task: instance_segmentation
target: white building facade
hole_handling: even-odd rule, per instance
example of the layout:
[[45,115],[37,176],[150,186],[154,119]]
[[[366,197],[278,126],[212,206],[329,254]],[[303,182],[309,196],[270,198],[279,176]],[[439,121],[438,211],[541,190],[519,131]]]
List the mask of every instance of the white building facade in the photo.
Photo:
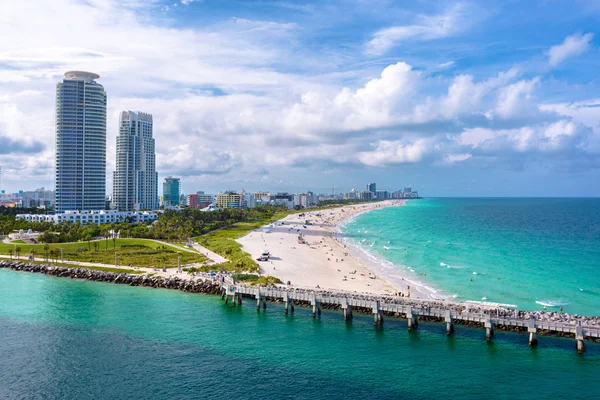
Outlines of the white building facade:
[[125,222],[138,223],[146,223],[155,221],[159,216],[153,212],[122,212],[114,210],[98,210],[96,211],[67,211],[62,213],[50,214],[46,215],[42,214],[18,214],[15,218],[33,222],[42,222],[59,223],[64,222],[79,223],[83,225],[90,224],[101,224]]
[[141,112],[123,111],[120,116],[120,130],[117,138],[116,167],[113,178],[113,206],[120,211],[128,211],[144,209],[158,210],[158,177],[156,171],[155,140],[153,136],[153,115]]

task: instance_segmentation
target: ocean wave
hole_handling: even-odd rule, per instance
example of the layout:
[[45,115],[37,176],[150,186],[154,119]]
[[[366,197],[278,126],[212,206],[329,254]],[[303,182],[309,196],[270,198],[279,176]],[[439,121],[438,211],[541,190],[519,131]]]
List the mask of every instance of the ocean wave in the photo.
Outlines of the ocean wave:
[[451,269],[463,269],[468,268],[464,266],[450,265],[446,263],[442,262],[440,262],[440,266],[445,267]]
[[539,300],[541,301],[536,301],[537,304],[547,307],[555,307],[566,306],[568,303],[561,300]]
[[382,257],[379,257],[373,254],[370,246],[362,246],[358,243],[352,241],[347,238],[343,238],[342,241],[347,244],[350,249],[358,252],[359,256],[366,260],[368,264],[374,266],[373,270],[377,273],[381,273],[384,279],[389,279],[391,283],[395,282],[401,285],[409,284],[413,287],[416,287],[423,290],[430,298],[440,300],[451,298],[441,293],[435,288],[419,280],[406,275],[406,272],[402,273],[400,269],[407,271],[412,271],[414,274],[414,269],[404,265],[396,264]]

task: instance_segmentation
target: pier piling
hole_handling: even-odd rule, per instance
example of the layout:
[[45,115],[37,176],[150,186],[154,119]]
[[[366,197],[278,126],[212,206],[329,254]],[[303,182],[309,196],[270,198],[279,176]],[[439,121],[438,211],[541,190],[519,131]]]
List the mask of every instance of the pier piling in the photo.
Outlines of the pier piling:
[[373,302],[372,308],[374,316],[374,326],[378,326],[383,324],[383,312],[380,308],[379,301],[374,301],[376,302]]
[[576,332],[575,336],[576,340],[576,346],[577,352],[581,354],[585,351],[584,339],[583,330],[581,326],[577,326],[576,328]]
[[321,306],[320,301],[317,300],[315,295],[313,293],[313,295],[310,301],[312,306],[312,314],[313,318],[321,315]]
[[343,311],[344,319],[345,320],[351,320],[353,316],[352,313],[352,306],[348,303],[348,299],[347,298],[343,298],[342,300],[341,298],[341,307]]
[[528,331],[529,335],[529,346],[533,347],[537,346],[538,342],[537,337],[537,330],[535,326],[535,319],[531,318],[529,321]]
[[407,310],[406,315],[408,322],[408,329],[409,331],[418,329],[418,323],[417,314],[412,312],[412,307],[409,306]]
[[490,342],[494,335],[493,322],[492,324],[491,319],[488,314],[484,322],[484,324],[486,331],[486,341]]
[[505,309],[503,304],[482,304],[475,306],[468,302],[462,305],[431,300],[412,299],[337,291],[319,291],[282,287],[254,287],[238,284],[231,278],[225,277],[219,283],[221,287],[221,296],[227,304],[230,298],[235,305],[241,304],[242,294],[252,296],[257,300],[257,311],[260,311],[261,303],[265,309],[267,299],[283,303],[285,312],[289,313],[290,306],[293,313],[295,304],[311,304],[313,319],[321,314],[322,305],[343,311],[344,320],[352,320],[353,310],[372,310],[374,325],[379,326],[383,323],[383,312],[393,315],[402,315],[406,317],[409,331],[417,330],[419,316],[435,319],[446,324],[446,335],[453,335],[455,330],[454,321],[469,321],[485,328],[486,341],[490,342],[493,338],[496,325],[504,329],[527,328],[529,346],[536,346],[538,342],[537,333],[540,329],[551,332],[575,334],[577,352],[581,353],[585,351],[584,339],[600,338],[600,327],[584,318],[575,316],[575,324],[571,318],[555,320],[546,318],[546,312],[519,312]]
[[445,314],[446,330],[446,334],[448,335],[452,335],[454,332],[454,324],[453,319],[451,315],[449,310],[446,310]]

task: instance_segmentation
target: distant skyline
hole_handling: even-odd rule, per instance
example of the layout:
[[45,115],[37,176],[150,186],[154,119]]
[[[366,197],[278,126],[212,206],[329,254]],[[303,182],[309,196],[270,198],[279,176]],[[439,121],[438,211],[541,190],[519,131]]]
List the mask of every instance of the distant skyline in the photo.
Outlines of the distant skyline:
[[229,189],[314,192],[362,190],[368,182],[376,182],[379,189],[395,190],[411,184],[425,196],[600,196],[600,81],[598,77],[600,3],[589,1],[555,2],[544,0],[525,2],[434,1],[409,3],[384,0],[313,1],[141,0],[57,0],[50,2],[24,0],[0,4],[0,84],[0,165],[2,169],[2,189],[9,191],[54,188],[55,126],[55,89],[66,70],[96,71],[107,94],[107,192],[111,194],[120,111],[139,110],[152,114],[159,184],[167,176],[181,177],[182,193],[223,191]]

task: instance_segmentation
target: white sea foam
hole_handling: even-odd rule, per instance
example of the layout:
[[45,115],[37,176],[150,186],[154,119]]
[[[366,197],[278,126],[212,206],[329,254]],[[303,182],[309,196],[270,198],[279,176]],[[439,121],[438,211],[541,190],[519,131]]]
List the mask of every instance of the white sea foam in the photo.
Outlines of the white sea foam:
[[481,298],[482,301],[486,301],[487,300],[487,296],[486,298],[485,296]]
[[478,273],[477,272],[473,272],[473,275],[478,275]]
[[449,265],[445,264],[447,263],[442,262],[440,262],[440,266],[444,267]]
[[540,300],[535,302],[538,304],[547,307],[558,307],[567,305],[568,303],[561,300]]

